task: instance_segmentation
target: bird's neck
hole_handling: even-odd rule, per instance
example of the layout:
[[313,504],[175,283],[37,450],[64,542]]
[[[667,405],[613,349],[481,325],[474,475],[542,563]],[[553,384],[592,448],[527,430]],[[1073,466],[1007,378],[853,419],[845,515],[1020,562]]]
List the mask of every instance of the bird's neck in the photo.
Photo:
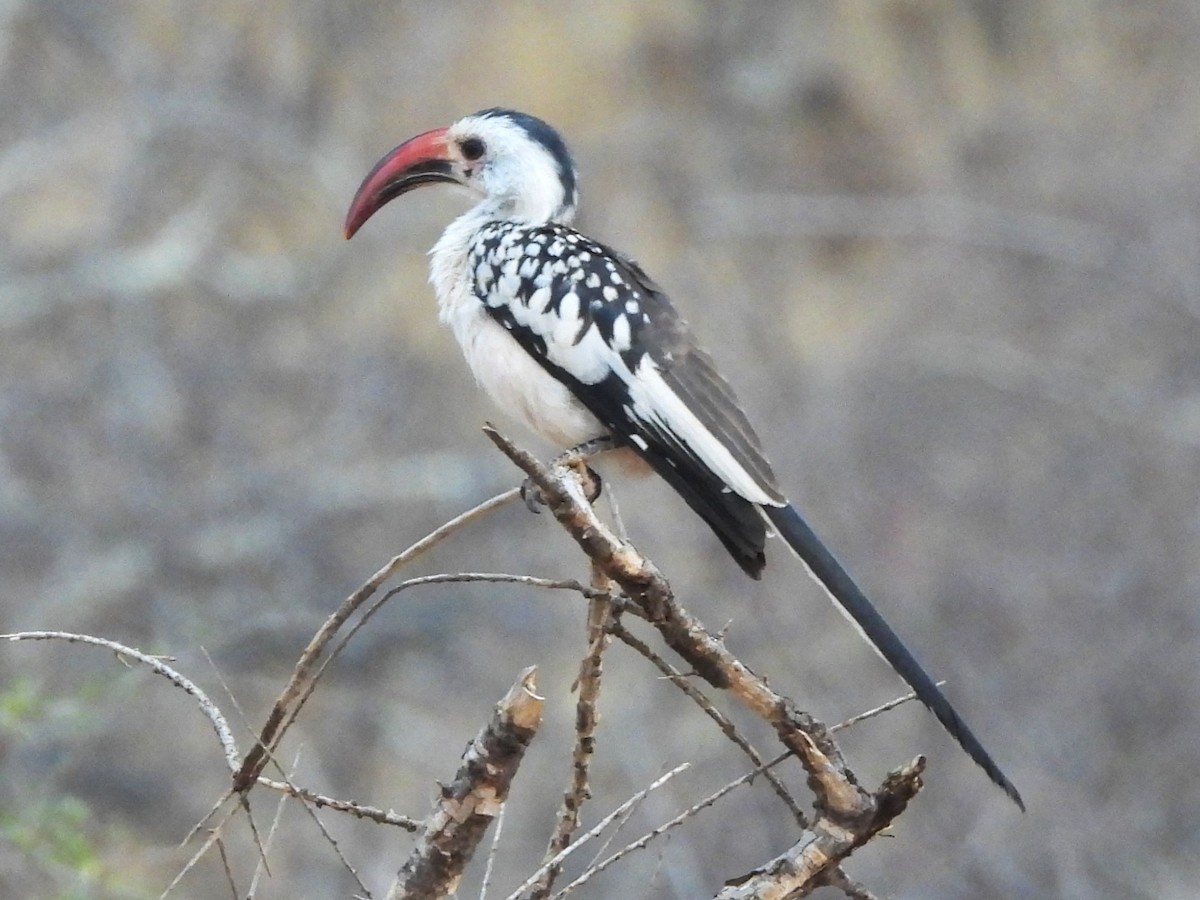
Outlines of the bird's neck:
[[447,322],[454,308],[463,304],[470,295],[470,277],[466,267],[472,239],[478,231],[491,217],[481,203],[456,219],[448,226],[430,251],[430,280],[435,289],[441,319]]
[[538,210],[538,215],[528,215],[530,204],[524,204],[525,209],[519,209],[502,199],[486,198],[453,221],[445,230],[430,252],[430,280],[434,287],[438,300],[441,319],[448,321],[454,309],[470,300],[473,295],[471,284],[472,274],[468,270],[468,259],[475,236],[489,223],[500,222],[519,228],[533,228],[551,223],[567,224],[573,216],[574,207],[551,211],[546,208]]
[[532,226],[539,223],[526,223],[507,215],[490,200],[485,200],[454,220],[445,230],[430,252],[430,280],[435,289],[441,321],[450,322],[457,310],[474,305],[473,275],[469,266],[469,258],[474,241],[481,230],[490,223],[506,223],[515,227]]

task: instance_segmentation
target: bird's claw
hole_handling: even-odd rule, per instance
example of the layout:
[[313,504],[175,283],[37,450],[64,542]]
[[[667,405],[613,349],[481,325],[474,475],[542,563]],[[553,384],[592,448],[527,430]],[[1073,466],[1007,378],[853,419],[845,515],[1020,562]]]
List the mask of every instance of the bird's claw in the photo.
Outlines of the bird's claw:
[[596,470],[585,464],[581,464],[578,471],[580,482],[586,498],[590,504],[594,504],[601,494],[603,489],[603,483],[601,477]]
[[546,498],[540,488],[535,484],[531,478],[526,478],[520,488],[520,495],[527,509],[534,514],[540,514],[542,507],[548,505]]
[[[583,490],[585,497],[589,503],[594,503],[601,495],[603,488],[603,482],[601,477],[594,469],[580,461],[572,466]],[[528,510],[535,514],[540,514],[541,508],[550,505],[544,493],[531,478],[526,478],[519,489],[520,496]]]

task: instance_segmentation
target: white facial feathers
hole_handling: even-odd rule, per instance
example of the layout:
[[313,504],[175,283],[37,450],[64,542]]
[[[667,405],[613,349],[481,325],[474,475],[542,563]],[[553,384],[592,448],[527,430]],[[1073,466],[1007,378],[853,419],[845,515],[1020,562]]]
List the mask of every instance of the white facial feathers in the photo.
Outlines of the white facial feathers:
[[471,138],[482,142],[485,154],[477,161],[463,160],[467,185],[484,198],[484,203],[495,217],[524,223],[537,224],[553,221],[566,222],[573,217],[576,197],[567,195],[560,163],[544,145],[535,140],[516,122],[502,115],[477,115],[464,117],[450,127],[446,134],[447,142],[454,147]]

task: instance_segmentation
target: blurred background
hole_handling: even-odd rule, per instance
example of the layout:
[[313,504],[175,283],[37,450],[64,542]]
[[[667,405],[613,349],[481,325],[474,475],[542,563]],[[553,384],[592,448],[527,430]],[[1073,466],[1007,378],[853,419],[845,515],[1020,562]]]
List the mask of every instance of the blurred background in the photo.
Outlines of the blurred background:
[[[844,734],[843,745],[865,784],[918,753],[929,754],[928,786],[893,831],[851,859],[850,874],[890,897],[1194,897],[1200,880],[1200,649],[1197,487],[1200,464],[1200,8],[1188,0],[863,0],[755,3],[391,3],[302,0],[7,0],[0,19],[0,629],[84,630],[174,658],[231,715],[243,750],[323,616],[392,555],[461,510],[517,481],[478,429],[493,414],[437,321],[424,253],[465,202],[448,190],[422,191],[386,208],[348,245],[340,221],[363,174],[400,140],[486,106],[509,105],[546,117],[568,137],[582,172],[582,229],[634,255],[668,289],[740,391],[786,488],[931,669],[1027,798],[1022,817],[919,708],[905,708]],[[422,817],[465,746],[524,665],[538,664],[547,722],[517,781],[492,888],[506,894],[537,864],[568,772],[575,668],[584,644],[584,605],[572,596],[468,585],[410,592],[374,619],[330,672],[284,751],[301,753],[297,780],[314,789]],[[176,846],[229,782],[216,742],[193,703],[165,682],[89,647],[21,643],[0,651],[0,894],[7,897],[156,897],[191,852]],[[698,520],[661,485],[614,483],[631,536],[670,576],[682,600],[774,685],[830,723],[892,698],[901,686],[778,549],[761,584],[745,579]],[[589,824],[679,761],[695,767],[649,800],[616,841],[631,840],[748,768],[705,720],[626,649],[610,651]],[[584,897],[703,897],[792,844],[796,827],[759,783],[586,887]],[[411,572],[496,570],[580,577],[580,557],[551,520],[515,506],[496,513],[422,560]],[[264,897],[348,897],[360,890],[295,803],[277,836]],[[323,815],[365,884],[380,897],[410,844],[403,833]],[[215,856],[185,880],[178,897],[229,897]],[[253,863],[252,839],[236,827],[228,845],[243,892]],[[475,896],[481,866],[474,865],[461,895]],[[771,736],[734,711],[769,752]],[[273,799],[259,794],[256,809],[265,828]]]

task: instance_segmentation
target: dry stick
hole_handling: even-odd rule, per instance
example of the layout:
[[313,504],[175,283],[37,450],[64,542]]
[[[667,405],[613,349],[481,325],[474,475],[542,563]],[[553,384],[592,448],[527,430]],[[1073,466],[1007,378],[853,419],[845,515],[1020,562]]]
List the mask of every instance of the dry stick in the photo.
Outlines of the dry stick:
[[[180,842],[177,849],[182,849],[191,841],[194,836],[202,830],[209,820],[219,813],[234,792],[229,788],[209,810],[191,829]],[[221,823],[223,825],[232,815],[235,810],[227,812]]]
[[[302,799],[301,807],[314,823],[324,839],[332,848],[340,863],[362,890],[365,896],[369,897],[370,893],[357,871],[342,851],[337,841],[330,833],[312,805],[304,802],[298,789],[291,782],[291,778],[272,752],[268,751],[266,755],[269,763],[278,771],[285,784],[290,786],[288,793]],[[266,849],[259,840],[249,808],[249,794],[240,794],[240,803],[245,809],[260,852],[260,859],[266,864]],[[261,775],[256,783],[260,783],[264,780]]]
[[286,782],[272,780],[264,776],[260,776],[257,783],[266,788],[300,799],[317,808],[326,808],[386,825],[396,826],[411,832],[419,831],[420,823],[409,817],[400,815],[393,811],[332,798]]
[[315,634],[297,662],[290,680],[276,701],[255,745],[247,755],[234,776],[234,790],[245,791],[252,786],[266,764],[268,748],[275,748],[286,730],[285,720],[293,705],[302,695],[316,661],[345,621],[398,570],[462,527],[519,497],[519,489],[514,488],[495,496],[445,523],[392,559],[344,601]]
[[[451,583],[509,583],[555,590],[566,590],[576,592],[591,600],[605,599],[612,604],[627,608],[622,598],[614,598],[605,591],[599,591],[572,579],[551,579],[534,576],[503,573],[465,573],[443,573],[412,578],[400,583],[374,602],[334,647],[310,679],[289,717],[288,726],[294,720],[326,669],[357,633],[383,605],[400,592],[416,586]],[[270,780],[260,775],[257,782],[274,790],[286,791],[319,807],[325,806],[363,818],[398,826],[414,832],[420,828],[420,824],[413,819],[373,807],[330,798],[289,784]],[[631,612],[640,613],[640,609],[632,608]]]
[[[246,896],[246,900],[252,900],[257,892],[260,879],[265,874],[269,876],[266,857],[273,839],[278,832],[281,822],[283,811],[289,795],[285,793],[280,796],[271,825],[262,849],[262,853],[255,868],[250,887]],[[301,755],[298,750],[292,762],[292,772],[297,769]]]
[[507,897],[506,900],[517,900],[534,885],[546,868],[553,866],[560,866],[565,859],[601,833],[614,821],[624,816],[649,794],[689,768],[691,763],[683,763],[661,776],[644,789],[636,793],[601,820],[581,837],[550,860],[545,862]]
[[6,634],[0,634],[0,638],[15,642],[27,640],[62,640],[72,643],[82,643],[105,648],[119,655],[136,660],[167,679],[192,697],[209,720],[216,734],[230,769],[236,772],[240,757],[229,726],[219,709],[195,683],[164,663],[158,658],[114,641],[89,635],[54,631],[34,631]]
[[[333,849],[336,856],[343,867],[356,882],[368,898],[371,894],[356,870],[342,851],[337,841],[330,833],[312,805],[306,802],[306,792],[294,785],[283,766],[279,763],[272,751],[266,751],[267,761],[280,773],[286,793],[301,800],[301,807],[314,823],[324,839]],[[249,797],[247,793],[239,794],[239,806],[245,810],[250,828],[260,855],[260,862],[266,866],[266,847],[260,839],[249,805]],[[269,781],[261,774],[255,782],[261,784]],[[232,796],[232,791],[225,796]],[[268,867],[267,874],[271,875]]]
[[[354,868],[346,858],[313,809],[306,801],[305,794],[312,794],[294,785],[290,777],[271,752],[266,753],[268,760],[281,774],[285,791],[277,808],[276,819],[265,842],[260,836],[250,805],[248,793],[239,794],[237,806],[245,811],[249,828],[259,855],[254,880],[256,884],[262,871],[271,876],[267,858],[267,849],[283,807],[283,801],[289,794],[301,800],[305,811],[314,821],[322,834],[331,845],[342,864],[363,890],[369,892]],[[247,731],[254,733],[235,697],[206,649],[201,648],[208,662],[225,691]],[[235,792],[231,789],[225,793],[213,810],[192,829],[185,841],[189,840],[203,825]],[[298,752],[291,768],[294,772],[299,760]],[[260,776],[256,783],[266,783],[270,780]],[[236,808],[222,821],[222,826],[236,810]]]
[[370,606],[335,646],[312,675],[296,700],[283,728],[284,732],[290,727],[299,715],[308,699],[315,690],[321,678],[330,664],[338,657],[348,644],[382,607],[395,596],[403,591],[416,586],[449,583],[513,583],[529,586],[576,591],[590,598],[595,592],[575,580],[558,580],[504,573],[440,573],[406,580],[387,592]]
[[159,900],[164,900],[184,878],[199,862],[208,851],[218,840],[225,825],[236,811],[236,809],[230,809],[217,827],[211,829],[207,838],[159,896]]
[[233,900],[238,900],[240,895],[233,875],[225,848],[224,840],[218,836],[216,843],[220,859],[222,863],[223,869]]
[[314,808],[306,803],[302,803],[302,807],[306,813],[312,820],[325,840],[332,848],[342,866],[354,879],[365,896],[369,897],[370,893],[357,871],[342,851],[338,842],[328,830]]
[[824,880],[826,884],[841,891],[850,900],[879,900],[866,887],[851,879],[839,868],[830,871]]
[[387,895],[387,900],[416,900],[441,898],[455,891],[463,872],[488,827],[501,809],[525,751],[540,725],[544,700],[535,693],[535,666],[522,671],[516,682],[498,704],[490,721],[468,747],[455,779],[443,787],[437,804],[416,847],[399,871]]
[[[576,580],[550,579],[533,576],[504,573],[467,573],[444,573],[408,579],[390,590],[367,610],[324,660],[307,685],[289,719],[289,724],[312,691],[321,675],[329,664],[384,603],[400,592],[416,586],[450,583],[511,583],[548,589],[575,591],[590,599],[609,598],[608,593],[590,588]],[[275,781],[259,775],[258,783],[272,790],[288,793],[319,808],[326,807],[376,822],[401,827],[411,832],[419,831],[420,823],[410,817],[402,816],[392,811],[329,797],[286,782]]]
[[[193,698],[211,723],[231,772],[238,771],[240,756],[230,727],[220,710],[200,687],[158,658],[118,642],[90,635],[53,631],[38,631],[0,634],[0,638],[15,642],[22,641],[60,640],[97,646],[111,651],[121,658],[134,660],[145,665],[171,682]],[[271,789],[289,794],[319,807],[327,807],[385,824],[396,825],[414,832],[419,826],[414,821],[391,812],[326,797],[290,783],[261,778],[258,782]],[[231,816],[237,811],[235,807],[229,811],[203,844],[167,887],[161,896],[166,897],[215,843],[220,853],[224,852],[218,837]],[[218,812],[232,794],[226,792],[185,838],[184,844]],[[265,850],[260,843],[260,860],[265,861]],[[254,823],[250,818],[250,826],[258,841]]]
[[491,884],[494,864],[497,857],[503,830],[507,803],[501,805],[496,818],[496,824],[480,887],[479,900],[486,900],[487,894]]
[[[260,837],[247,794],[239,794],[237,803],[245,812],[250,832],[259,854],[259,864],[266,869],[267,875],[271,875],[267,859],[266,849]],[[205,647],[201,646],[200,649],[238,716],[243,727],[253,736],[253,731],[236,697]],[[207,817],[194,826],[187,839],[202,827]],[[234,792],[230,790],[223,795],[221,803],[233,796]]]
[[[609,641],[606,628],[614,613],[611,597],[615,585],[593,564],[592,587],[599,594],[589,600],[587,627],[588,651],[582,660],[576,684],[578,691],[576,710],[576,738],[572,754],[572,776],[559,811],[556,829],[548,845],[545,858],[552,859],[569,845],[578,828],[581,806],[591,796],[589,782],[590,765],[595,749],[595,733],[599,720],[597,705],[601,684],[603,653]],[[560,871],[560,866],[548,866],[530,893],[531,900],[541,900],[549,895],[552,886]]]
[[[865,712],[856,715],[836,725],[830,727],[828,731],[832,733],[848,728],[889,711],[901,705],[918,699],[915,692],[910,692],[887,702]],[[935,684],[939,687],[946,685],[946,680],[939,680]]]
[[558,466],[552,473],[529,453],[518,448],[491,427],[484,432],[540,488],[556,518],[583,549],[645,613],[667,643],[689,663],[695,672],[716,687],[728,691],[774,727],[780,739],[803,763],[819,802],[840,818],[855,819],[870,811],[870,795],[859,787],[821,724],[798,710],[740,662],[675,600],[669,584],[657,569],[630,544],[619,542],[595,515],[568,468]]
[[[630,632],[621,623],[614,623],[608,627],[609,632],[655,665],[669,680],[695,703],[717,724],[723,734],[743,751],[757,767],[763,765],[762,757],[749,741],[738,732],[733,722],[712,704],[708,697],[700,691],[677,669],[657,654],[646,644]],[[800,827],[807,827],[807,818],[778,776],[769,769],[765,769],[764,774],[776,793],[788,808]]]
[[698,814],[738,787],[749,782],[792,756],[791,752],[783,754],[736,779],[615,853],[584,871],[581,875],[554,895],[552,900],[557,900],[576,888],[590,880],[602,871],[636,850],[642,849],[653,840]]
[[[815,796],[816,817],[793,849],[792,871],[803,871],[810,881],[819,877],[896,818],[921,788],[922,757],[889,775],[875,794],[861,788],[823,725],[766,684],[734,656],[677,602],[663,575],[630,544],[619,541],[596,516],[571,471],[562,465],[549,469],[489,426],[484,432],[538,487],[558,522],[635,604],[640,605],[668,645],[711,685],[731,692],[739,701],[772,725],[782,744],[798,756]],[[774,870],[777,859],[757,877],[784,877],[785,864]]]

